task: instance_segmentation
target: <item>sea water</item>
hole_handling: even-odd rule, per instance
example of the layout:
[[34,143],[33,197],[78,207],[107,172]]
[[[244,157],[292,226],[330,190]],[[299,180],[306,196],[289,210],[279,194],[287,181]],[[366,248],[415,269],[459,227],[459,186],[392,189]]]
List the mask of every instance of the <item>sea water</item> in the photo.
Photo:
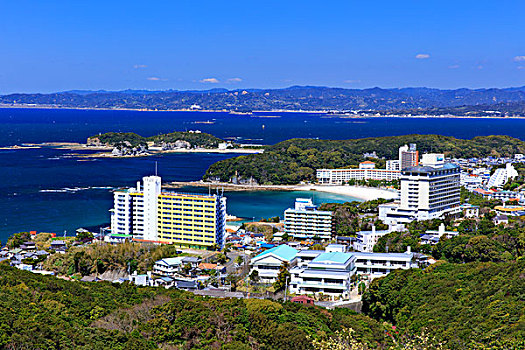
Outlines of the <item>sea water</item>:
[[[340,139],[420,133],[444,134],[462,138],[469,138],[480,135],[505,134],[520,138],[525,136],[525,122],[517,119],[460,119],[344,118],[302,113],[267,113],[261,117],[223,113],[106,111],[36,109],[0,109],[0,146],[58,141],[83,142],[90,136],[111,131],[134,132],[146,136],[174,131],[199,130],[242,143],[271,144],[294,137],[306,137],[326,139]],[[108,224],[110,216],[108,211],[112,205],[112,189],[125,186],[133,186],[140,177],[153,174],[156,162],[164,182],[200,180],[210,164],[236,154],[183,153],[134,158],[78,158],[69,154],[80,152],[40,147],[40,149],[0,150],[0,240],[5,241],[9,235],[15,232],[33,230],[72,234],[76,228]],[[293,205],[295,197],[314,197],[315,203],[348,201],[354,198],[324,193],[258,191],[254,192],[224,192],[228,199],[227,207],[230,214],[250,219],[282,216],[283,210]],[[195,188],[194,191],[208,191]]]

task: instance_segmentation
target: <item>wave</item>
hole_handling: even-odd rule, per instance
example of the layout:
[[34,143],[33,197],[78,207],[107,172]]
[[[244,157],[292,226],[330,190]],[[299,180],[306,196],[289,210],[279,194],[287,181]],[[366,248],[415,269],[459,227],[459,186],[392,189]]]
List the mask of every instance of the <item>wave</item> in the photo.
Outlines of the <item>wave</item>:
[[89,190],[109,190],[114,189],[113,187],[109,186],[92,186],[88,187],[77,187],[71,188],[51,189],[42,189],[38,191],[41,193],[75,193],[80,191]]

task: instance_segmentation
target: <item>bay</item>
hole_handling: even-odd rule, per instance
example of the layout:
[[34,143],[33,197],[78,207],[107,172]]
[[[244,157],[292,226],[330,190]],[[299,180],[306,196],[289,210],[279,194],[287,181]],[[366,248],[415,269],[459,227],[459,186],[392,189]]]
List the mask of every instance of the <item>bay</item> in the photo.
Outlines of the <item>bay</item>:
[[[57,142],[85,142],[87,137],[109,131],[134,132],[146,136],[173,131],[198,130],[243,143],[271,144],[294,137],[305,137],[327,139],[342,139],[409,134],[439,134],[468,138],[480,135],[503,134],[523,139],[525,135],[525,122],[520,119],[466,119],[444,118],[439,119],[365,118],[344,118],[304,113],[265,113],[258,117],[207,112],[154,112],[33,109],[0,109],[0,147],[24,143]],[[70,235],[76,228],[95,226],[109,222],[109,210],[112,205],[111,188],[134,185],[143,176],[153,174],[156,161],[163,181],[187,181],[200,179],[210,164],[236,155],[232,154],[168,154],[149,157],[117,159],[100,159],[85,161],[67,155],[72,151],[47,148],[42,149],[0,150],[0,238],[3,242],[14,232],[32,230],[62,233],[66,230]],[[352,198],[322,193],[272,192],[228,192],[228,213],[248,218],[258,218],[282,215],[283,210],[292,205],[296,197],[313,196],[317,204],[328,201],[343,202]],[[204,189],[191,189],[198,192]]]

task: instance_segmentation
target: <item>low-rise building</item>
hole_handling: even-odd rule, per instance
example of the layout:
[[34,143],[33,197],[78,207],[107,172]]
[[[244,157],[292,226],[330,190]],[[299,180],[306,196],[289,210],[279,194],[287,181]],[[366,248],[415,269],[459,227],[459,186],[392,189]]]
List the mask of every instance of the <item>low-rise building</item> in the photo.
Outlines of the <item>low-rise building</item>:
[[396,269],[409,269],[413,267],[417,267],[413,260],[414,254],[409,250],[405,253],[381,253],[359,252],[354,252],[356,259],[355,261],[356,273],[360,275],[367,275],[373,278],[381,277],[386,275]]
[[458,235],[458,231],[449,231],[445,230],[445,226],[442,222],[437,230],[427,230],[424,234],[420,236],[421,242],[421,244],[427,244],[434,245],[436,244],[444,237],[449,239]]
[[257,271],[259,279],[262,283],[274,283],[276,280],[281,266],[285,263],[287,263],[289,267],[295,266],[297,261],[297,250],[286,245],[281,245],[267,250],[252,258],[250,262],[251,269],[250,274],[254,271]]
[[374,246],[380,238],[391,232],[390,230],[376,230],[375,226],[372,226],[372,231],[360,231],[356,233],[356,239],[353,243],[353,247],[355,251],[364,252],[372,252]]
[[298,266],[290,270],[291,275],[290,292],[298,294],[316,294],[320,293],[331,296],[335,298],[349,298],[351,287],[351,277],[355,272],[355,257],[352,253],[330,252],[322,252],[308,264],[306,268]]
[[171,258],[166,258],[156,261],[153,267],[153,272],[156,274],[166,276],[173,276],[179,273],[181,268],[183,265],[183,257],[175,257]]

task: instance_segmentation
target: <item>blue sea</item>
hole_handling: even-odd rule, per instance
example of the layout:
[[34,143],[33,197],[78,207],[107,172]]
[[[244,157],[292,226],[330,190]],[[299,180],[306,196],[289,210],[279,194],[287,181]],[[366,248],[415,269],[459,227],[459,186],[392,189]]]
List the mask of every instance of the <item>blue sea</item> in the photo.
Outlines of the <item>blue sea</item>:
[[[327,139],[342,139],[409,134],[442,134],[468,139],[479,135],[504,134],[520,138],[525,138],[525,121],[514,119],[451,119],[349,118],[301,113],[266,113],[256,116],[206,112],[152,112],[31,109],[0,109],[0,146],[59,141],[83,142],[90,136],[106,132],[134,132],[146,136],[174,131],[199,130],[224,138],[252,144],[271,144],[291,138],[300,137]],[[197,180],[201,178],[208,166],[220,160],[235,156],[231,154],[169,154],[149,157],[116,159],[81,159],[68,155],[77,151],[43,148],[39,149],[0,150],[0,241],[5,242],[8,236],[15,232],[32,230],[72,234],[76,228],[97,226],[109,223],[109,210],[112,204],[112,188],[133,185],[143,176],[153,174],[156,161],[164,182]],[[348,201],[354,198],[328,194],[307,192],[225,192],[228,198],[228,213],[250,219],[282,215],[283,210],[292,205],[295,197],[314,196],[315,203]]]

